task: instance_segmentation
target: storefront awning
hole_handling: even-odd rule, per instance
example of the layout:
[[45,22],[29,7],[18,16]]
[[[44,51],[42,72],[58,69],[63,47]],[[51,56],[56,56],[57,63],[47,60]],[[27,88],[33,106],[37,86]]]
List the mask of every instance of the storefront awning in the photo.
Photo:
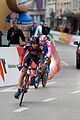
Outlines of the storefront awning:
[[60,16],[65,17],[69,17],[76,18],[80,18],[80,13],[65,13]]

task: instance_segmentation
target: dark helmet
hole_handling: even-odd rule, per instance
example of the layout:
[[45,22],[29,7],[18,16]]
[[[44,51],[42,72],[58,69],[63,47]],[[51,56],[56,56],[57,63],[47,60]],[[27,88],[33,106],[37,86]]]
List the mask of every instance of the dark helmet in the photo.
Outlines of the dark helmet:
[[42,28],[42,32],[44,35],[48,35],[50,32],[50,28],[47,23],[45,23]]
[[32,37],[31,40],[31,44],[35,44],[33,43],[39,44],[39,38],[37,37]]

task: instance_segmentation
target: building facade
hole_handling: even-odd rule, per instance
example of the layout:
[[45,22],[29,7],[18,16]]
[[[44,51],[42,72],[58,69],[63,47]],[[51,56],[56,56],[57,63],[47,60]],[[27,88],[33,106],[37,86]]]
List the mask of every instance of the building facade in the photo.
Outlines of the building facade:
[[76,14],[80,13],[80,0],[72,0],[71,5],[72,5],[72,9],[73,13],[77,13]]
[[33,0],[33,5],[32,6],[28,11],[28,12],[32,17],[35,22],[40,23],[40,21],[41,21],[45,20],[45,16],[46,4],[46,0]]
[[56,16],[60,16],[62,13],[62,0],[55,0],[55,4]]
[[63,0],[63,15],[61,16],[66,17],[68,23],[69,22],[71,25],[71,30],[73,34],[77,34],[76,33],[80,25],[80,0]]
[[71,6],[72,0],[62,0],[62,13],[70,13],[72,10],[72,4]]
[[60,19],[61,21],[61,16],[60,16],[62,13],[62,0],[47,0],[46,5],[46,20],[50,26],[54,28],[55,27],[59,24]]

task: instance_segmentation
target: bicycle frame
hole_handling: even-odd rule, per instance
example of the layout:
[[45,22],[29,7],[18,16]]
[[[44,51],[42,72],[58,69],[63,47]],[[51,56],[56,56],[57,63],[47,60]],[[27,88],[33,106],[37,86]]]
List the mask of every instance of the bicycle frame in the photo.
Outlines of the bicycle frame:
[[[29,66],[26,74],[23,81],[22,89],[22,93],[20,101],[20,104],[19,105],[21,106],[24,95],[24,93],[27,93],[29,88],[29,85],[33,86],[34,84],[35,89],[37,89],[39,85],[39,82],[42,81],[42,86],[45,87],[47,83],[48,74],[46,73],[46,69],[42,78],[40,78],[37,68],[38,67],[32,60],[30,65],[31,66]],[[33,77],[34,82],[35,83],[31,84],[31,81]],[[36,82],[36,78],[38,77],[38,81],[37,79],[38,82]]]
[[[30,66],[29,66],[23,81],[22,89],[22,93],[19,105],[21,106],[24,95],[24,93],[27,93],[28,91],[31,80],[31,78],[36,76],[36,73],[37,65],[31,60]],[[34,86],[36,85],[34,84],[33,84]]]

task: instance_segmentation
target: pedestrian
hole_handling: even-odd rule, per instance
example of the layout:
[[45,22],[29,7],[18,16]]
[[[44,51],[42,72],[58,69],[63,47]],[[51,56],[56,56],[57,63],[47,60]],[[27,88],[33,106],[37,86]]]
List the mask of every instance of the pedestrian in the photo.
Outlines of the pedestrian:
[[77,35],[80,35],[80,25],[77,31]]
[[63,31],[65,33],[69,33],[69,30],[67,26],[66,26]]
[[8,44],[9,46],[14,45],[24,45],[25,43],[25,37],[21,29],[19,29],[16,22],[13,23],[13,27],[11,27],[8,31],[7,36]]

